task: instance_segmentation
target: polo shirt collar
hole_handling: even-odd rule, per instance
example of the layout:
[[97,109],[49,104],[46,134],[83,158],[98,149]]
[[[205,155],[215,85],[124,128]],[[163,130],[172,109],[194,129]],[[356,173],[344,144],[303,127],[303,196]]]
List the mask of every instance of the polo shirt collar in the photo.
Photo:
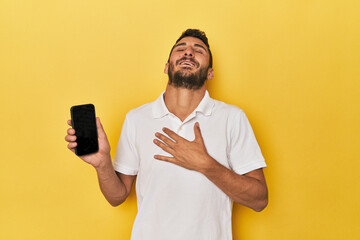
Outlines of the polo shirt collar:
[[[210,116],[215,103],[214,104],[214,100],[209,96],[207,89],[203,98],[200,103],[191,115],[194,113],[200,112],[206,116]],[[169,114],[171,114],[167,108],[164,101],[164,95],[165,91],[163,91],[161,95],[155,100],[152,112],[154,118],[161,118]]]

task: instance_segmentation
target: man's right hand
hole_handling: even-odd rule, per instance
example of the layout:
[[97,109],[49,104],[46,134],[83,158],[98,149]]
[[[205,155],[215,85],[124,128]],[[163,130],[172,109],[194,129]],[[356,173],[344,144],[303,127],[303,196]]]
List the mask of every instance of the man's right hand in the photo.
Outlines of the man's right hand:
[[[107,164],[111,164],[110,147],[106,134],[103,128],[99,118],[97,116],[96,120],[97,130],[98,135],[99,151],[96,153],[91,154],[82,156],[78,156],[85,162],[90,164],[97,169],[97,168],[101,168],[107,165]],[[68,143],[68,147],[71,151],[75,153],[75,148],[77,145],[75,133],[75,130],[72,128],[71,120],[66,121],[70,127],[71,126],[67,131],[67,136],[66,134],[65,139]]]
[[[107,200],[112,206],[117,206],[126,200],[132,188],[132,185],[136,177],[137,176],[127,175],[120,173],[116,173],[112,165],[110,153],[110,146],[105,132],[103,128],[99,118],[96,118],[97,131],[98,135],[99,151],[96,153],[91,154],[82,156],[78,156],[84,161],[92,165],[96,169],[98,177],[100,189]],[[71,151],[75,153],[75,148],[77,145],[76,140],[75,131],[72,127],[67,130],[67,134],[64,139],[68,142],[68,147]],[[71,126],[71,120],[68,120],[68,125]]]

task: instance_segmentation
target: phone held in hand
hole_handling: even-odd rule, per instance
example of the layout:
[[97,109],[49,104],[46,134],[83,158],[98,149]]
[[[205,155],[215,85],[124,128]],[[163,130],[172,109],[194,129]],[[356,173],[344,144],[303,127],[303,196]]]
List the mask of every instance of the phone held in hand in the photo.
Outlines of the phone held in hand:
[[93,104],[87,104],[83,105],[72,106],[70,111],[71,115],[72,126],[75,131],[77,146],[75,149],[75,155],[81,156],[89,154],[98,152],[99,149],[98,142],[97,128],[96,123],[95,108]]

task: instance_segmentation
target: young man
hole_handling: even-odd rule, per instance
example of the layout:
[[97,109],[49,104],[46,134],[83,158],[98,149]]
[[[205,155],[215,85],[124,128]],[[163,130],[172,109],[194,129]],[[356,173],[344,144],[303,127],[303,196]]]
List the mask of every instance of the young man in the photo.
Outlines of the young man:
[[[170,77],[165,92],[155,101],[144,105],[129,112],[125,119],[113,163],[110,157],[110,147],[105,133],[98,118],[99,152],[80,158],[94,166],[97,172],[100,186],[102,192],[111,205],[116,206],[124,202],[130,192],[133,182],[137,176],[136,186],[138,213],[133,227],[132,238],[142,240],[150,239],[179,240],[190,239],[223,240],[232,239],[231,218],[233,201],[257,211],[264,209],[267,204],[267,188],[264,175],[262,170],[266,165],[249,122],[241,109],[210,98],[204,84],[206,80],[213,78],[212,57],[205,33],[195,29],[188,29],[179,38],[171,51],[168,61],[165,66],[165,72]],[[65,139],[69,142],[68,148],[73,151],[76,146],[76,139],[74,129],[70,128]],[[72,125],[70,119],[67,124]]]

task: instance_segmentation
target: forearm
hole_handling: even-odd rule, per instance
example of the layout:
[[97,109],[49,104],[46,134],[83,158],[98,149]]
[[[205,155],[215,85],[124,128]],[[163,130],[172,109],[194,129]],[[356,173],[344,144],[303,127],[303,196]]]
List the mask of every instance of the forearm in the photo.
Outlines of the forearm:
[[154,139],[154,143],[166,152],[172,155],[173,157],[159,155],[155,155],[154,158],[160,160],[172,163],[190,170],[198,171],[203,174],[233,200],[238,203],[251,208],[256,211],[260,211],[266,207],[267,203],[267,189],[265,179],[261,169],[252,171],[244,175],[240,175],[228,169],[220,164],[207,153],[198,122],[194,124],[194,129],[195,139],[191,142],[185,139],[174,132],[167,128],[163,128],[163,130],[169,137],[166,136],[158,132],[155,134],[158,139]]
[[260,180],[254,177],[245,175],[240,175],[218,163],[218,162],[213,159],[212,164],[207,168],[201,172],[211,181],[216,185],[235,202],[250,208],[257,212],[262,210],[266,207],[268,200],[268,194],[267,187],[265,181]]
[[110,156],[105,160],[103,165],[96,168],[95,167],[97,174],[100,188],[102,193],[109,203],[113,206],[117,206],[124,202],[126,199],[129,193],[130,189],[126,189],[125,185],[122,181],[117,175],[112,165],[111,161]]

